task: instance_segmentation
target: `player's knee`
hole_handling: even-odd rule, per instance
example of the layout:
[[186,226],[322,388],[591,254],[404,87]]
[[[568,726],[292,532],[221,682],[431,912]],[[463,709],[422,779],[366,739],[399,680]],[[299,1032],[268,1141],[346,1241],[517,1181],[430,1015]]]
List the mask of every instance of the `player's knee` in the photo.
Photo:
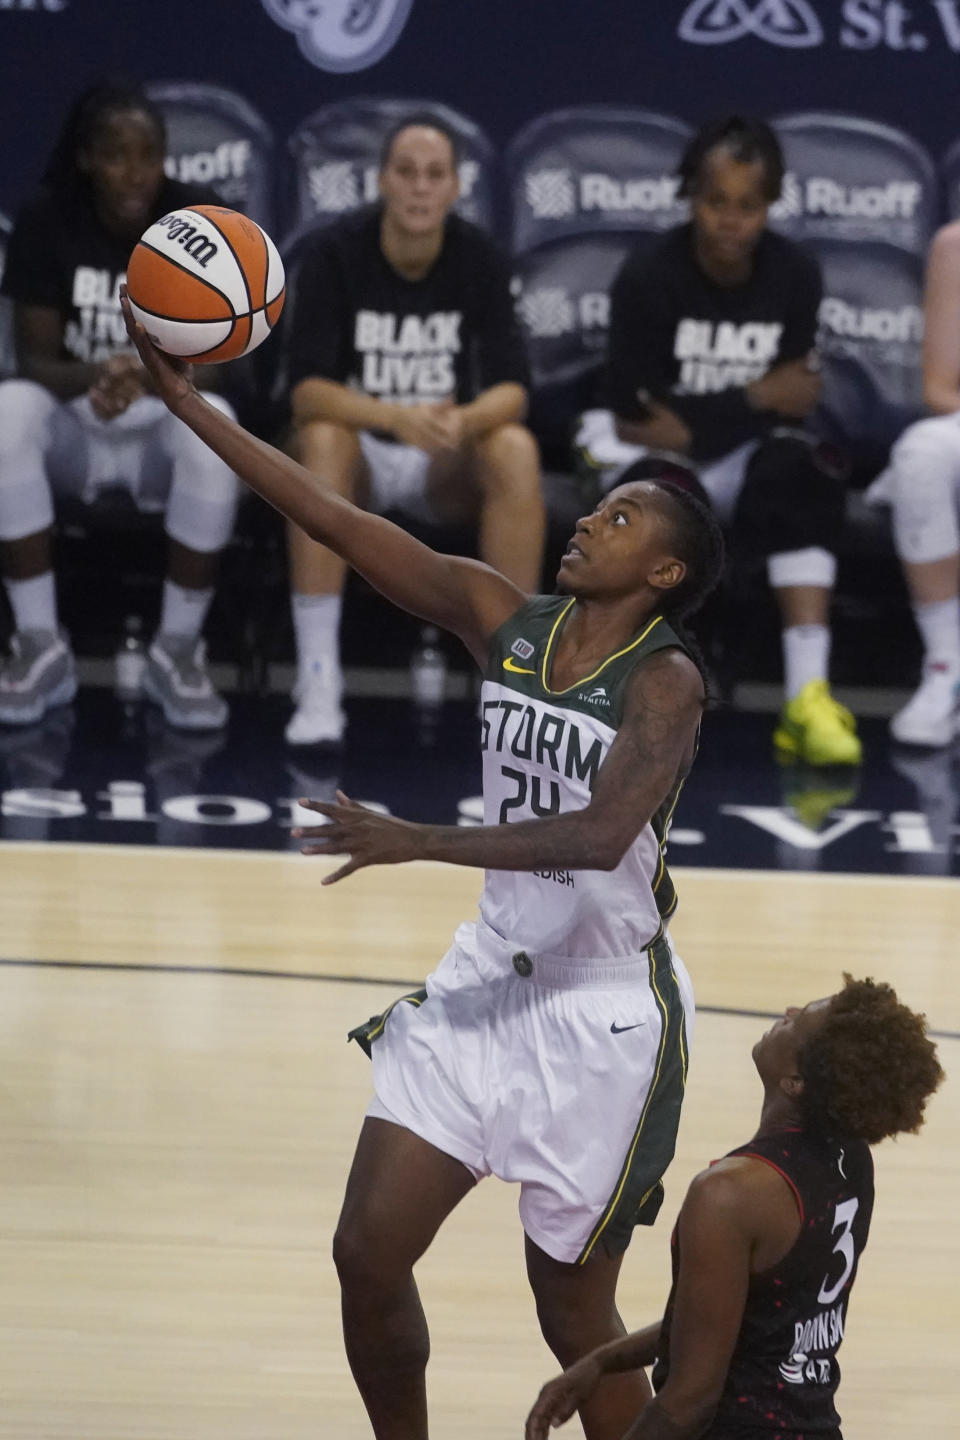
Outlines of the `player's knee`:
[[945,425],[942,418],[918,422],[902,435],[891,451],[889,471],[889,496],[893,507],[926,511],[952,509],[960,483],[960,428],[955,424]]
[[333,1238],[332,1255],[342,1288],[370,1290],[390,1286],[395,1278],[398,1263],[396,1248],[384,1242],[383,1226],[376,1226],[363,1211],[354,1208],[341,1215]]
[[760,445],[750,460],[734,518],[739,541],[753,554],[760,556],[815,547],[835,553],[839,546],[844,522],[845,494],[841,477],[824,463],[815,444],[803,438],[773,436]]
[[29,380],[11,379],[0,383],[0,458],[14,455],[30,444],[42,444],[51,413],[56,403],[45,388]]
[[[543,1339],[561,1365],[565,1368],[600,1343],[596,1318],[578,1296],[561,1297],[555,1294],[547,1298],[537,1300],[537,1315]],[[612,1324],[611,1333],[603,1338],[615,1338]]]

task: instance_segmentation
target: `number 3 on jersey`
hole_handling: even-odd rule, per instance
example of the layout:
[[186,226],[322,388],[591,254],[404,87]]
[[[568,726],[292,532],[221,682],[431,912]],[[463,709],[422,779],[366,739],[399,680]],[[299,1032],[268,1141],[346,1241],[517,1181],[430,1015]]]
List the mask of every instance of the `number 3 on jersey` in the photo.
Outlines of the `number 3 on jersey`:
[[855,1248],[851,1228],[859,1206],[859,1199],[853,1198],[837,1205],[832,1230],[836,1231],[839,1227],[841,1231],[832,1252],[843,1257],[843,1269],[839,1278],[833,1285],[829,1285],[830,1275],[825,1276],[818,1297],[818,1304],[829,1305],[834,1302],[845,1286],[855,1263]]

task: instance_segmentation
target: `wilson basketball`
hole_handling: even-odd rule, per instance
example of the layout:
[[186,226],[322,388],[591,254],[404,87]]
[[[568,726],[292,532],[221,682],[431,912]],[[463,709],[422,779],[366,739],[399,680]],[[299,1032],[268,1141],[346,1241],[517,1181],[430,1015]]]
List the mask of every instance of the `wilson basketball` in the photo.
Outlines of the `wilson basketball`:
[[210,205],[174,210],[150,226],[134,249],[128,265],[126,284],[133,313],[155,345],[168,354],[197,363],[228,361],[250,352],[266,339],[280,315],[285,295],[284,267],[275,246],[259,225],[237,211]]

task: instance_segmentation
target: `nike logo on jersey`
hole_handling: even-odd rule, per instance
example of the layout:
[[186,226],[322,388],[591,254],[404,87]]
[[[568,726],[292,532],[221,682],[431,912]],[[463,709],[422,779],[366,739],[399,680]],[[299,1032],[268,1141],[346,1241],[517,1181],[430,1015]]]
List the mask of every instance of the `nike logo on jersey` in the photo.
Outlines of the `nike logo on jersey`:
[[615,1023],[617,1022],[612,1022],[610,1028],[610,1032],[614,1034],[624,1033],[635,1028],[640,1028],[643,1022],[637,1022],[636,1024],[625,1026],[620,1026]]
[[841,1147],[837,1163],[839,1172],[842,1178],[847,1179],[846,1174],[843,1168],[843,1163],[845,1155],[845,1149]]
[[512,673],[525,674],[536,674],[535,669],[522,667],[516,664],[511,656],[508,656],[502,663],[504,669]]

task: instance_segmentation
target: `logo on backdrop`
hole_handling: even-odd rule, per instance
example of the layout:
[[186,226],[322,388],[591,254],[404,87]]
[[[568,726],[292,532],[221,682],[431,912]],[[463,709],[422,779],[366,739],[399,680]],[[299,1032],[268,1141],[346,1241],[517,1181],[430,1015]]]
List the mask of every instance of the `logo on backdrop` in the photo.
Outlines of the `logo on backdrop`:
[[[310,166],[307,180],[310,198],[316,211],[323,214],[337,214],[349,212],[361,205],[375,201],[379,195],[379,167],[376,163],[367,165],[350,160],[333,160]],[[463,160],[459,166],[460,196],[458,207],[472,199],[479,179],[480,167],[475,160]]]
[[[719,45],[751,37],[785,49],[805,49],[831,43],[813,0],[692,0],[682,11],[677,34],[683,42],[700,45]],[[960,53],[960,0],[932,0],[909,6],[898,0],[842,0],[842,4],[819,5],[819,10],[830,18],[836,16],[840,27],[835,39],[841,48],[864,51],[882,48],[894,51],[922,52],[941,44],[954,53]]]
[[535,340],[556,339],[565,335],[579,333],[586,342],[592,338],[590,332],[599,339],[606,333],[609,316],[609,295],[605,292],[589,292],[577,296],[561,285],[542,285],[524,291],[517,302],[517,312],[529,338]]
[[600,172],[583,173],[576,177],[567,166],[526,172],[524,179],[524,198],[533,218],[539,220],[563,218],[590,211],[621,216],[638,215],[654,224],[673,224],[680,214],[677,197],[679,178],[669,174],[628,177],[623,178]]
[[309,61],[320,69],[337,73],[354,72],[371,67],[392,49],[406,22],[413,0],[331,0],[319,5],[316,0],[260,0],[265,10],[280,25],[296,34],[300,50]]
[[776,45],[789,48],[806,48],[822,44],[824,35],[820,20],[807,0],[693,0],[682,16],[678,31],[680,38],[691,43],[706,45],[721,44],[752,35]]

